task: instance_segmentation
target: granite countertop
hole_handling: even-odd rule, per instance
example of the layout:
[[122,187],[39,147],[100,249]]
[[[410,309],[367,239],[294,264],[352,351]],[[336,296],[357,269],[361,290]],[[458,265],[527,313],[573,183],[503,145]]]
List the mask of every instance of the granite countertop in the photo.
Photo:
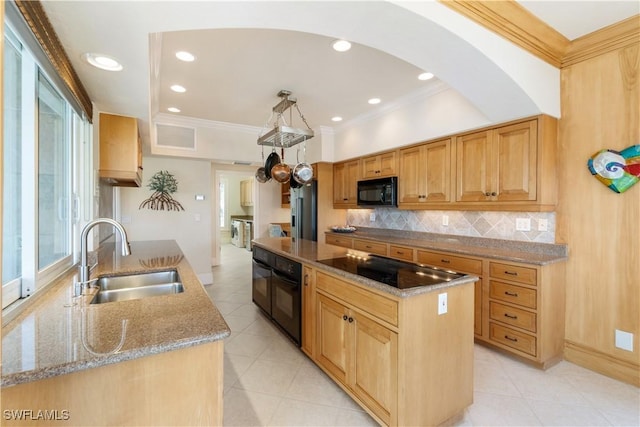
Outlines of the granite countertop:
[[101,275],[143,272],[176,268],[185,291],[177,294],[150,297],[143,299],[90,305],[93,294],[73,298],[73,284],[77,279],[77,269],[61,277],[23,312],[2,327],[2,387],[24,383],[164,352],[220,340],[230,336],[230,330],[222,316],[210,299],[175,241],[143,241],[131,243],[131,256],[123,257],[113,243],[103,244],[98,252],[98,265],[91,274],[91,279]]
[[400,289],[320,263],[316,261],[344,256],[348,253],[356,253],[360,251],[301,239],[294,241],[286,237],[273,237],[253,240],[254,245],[318,269],[327,271],[351,281],[401,298],[405,298],[430,292],[441,291],[447,288],[477,281],[479,277],[472,275],[467,275],[455,280],[435,285],[405,289]]
[[537,265],[544,265],[564,261],[568,258],[568,250],[567,245],[530,242],[485,238],[396,230],[365,228],[359,228],[354,233],[338,233],[327,230],[326,234],[390,243],[414,247],[420,249],[428,249],[506,261],[519,262]]

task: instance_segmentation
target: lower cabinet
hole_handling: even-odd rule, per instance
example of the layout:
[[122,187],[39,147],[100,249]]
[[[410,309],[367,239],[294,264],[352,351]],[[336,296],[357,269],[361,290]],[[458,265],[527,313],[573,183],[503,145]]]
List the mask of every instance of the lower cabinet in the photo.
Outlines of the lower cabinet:
[[[417,425],[437,425],[454,420],[473,402],[473,284],[469,283],[413,296],[402,298],[363,286],[319,269],[308,268],[315,279],[315,347],[310,352],[315,363],[382,425],[394,426]],[[443,291],[448,295],[448,313],[437,315],[438,297]],[[303,351],[309,353],[303,336]],[[304,310],[310,310],[309,304],[303,303]],[[313,321],[306,312],[303,318]]]
[[315,273],[313,269],[304,265],[303,270],[302,311],[302,349],[309,357],[313,358],[315,353],[315,319],[316,315],[315,292]]
[[317,361],[337,379],[349,388],[386,424],[390,423],[391,409],[397,387],[397,364],[398,338],[396,333],[363,315],[338,302],[321,294],[317,300],[318,326],[318,350]]

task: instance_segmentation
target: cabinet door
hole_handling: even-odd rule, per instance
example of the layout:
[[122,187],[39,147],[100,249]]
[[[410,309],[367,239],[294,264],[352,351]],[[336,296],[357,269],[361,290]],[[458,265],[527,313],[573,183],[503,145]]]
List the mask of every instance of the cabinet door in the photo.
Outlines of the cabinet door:
[[366,157],[362,159],[362,177],[365,179],[378,177],[379,175],[380,164],[379,161],[380,160],[379,156],[369,156],[371,157]]
[[400,150],[400,176],[399,181],[399,195],[398,202],[401,204],[409,204],[418,203],[423,201],[422,196],[424,192],[422,172],[421,151],[421,147],[417,146],[411,148]]
[[451,200],[451,140],[448,139],[443,141],[431,143],[423,146],[423,160],[421,163],[425,168],[423,200],[427,202],[447,202]]
[[456,169],[456,201],[461,202],[467,202],[486,201],[490,197],[493,186],[490,180],[491,156],[491,131],[484,131],[476,133],[457,137],[456,148],[456,158],[457,162]]
[[347,196],[348,203],[356,205],[357,201],[357,182],[359,178],[359,160],[355,160],[347,163],[346,168],[345,193]]
[[351,387],[360,399],[388,425],[390,421],[390,415],[394,400],[397,396],[397,337],[396,333],[361,315],[356,317],[352,315],[349,320],[354,319],[354,347],[355,369],[349,382]]
[[396,150],[391,152],[385,153],[379,155],[379,168],[378,166],[379,173],[378,175],[382,177],[395,176],[397,173],[396,167],[397,163],[397,159]]
[[537,156],[537,120],[530,121],[500,128],[494,131],[494,142],[497,152],[497,169],[493,171],[497,176],[497,201],[529,201],[536,200]]
[[348,196],[345,192],[346,170],[346,163],[339,163],[333,165],[333,176],[334,196],[333,203],[337,205],[344,204],[348,204]]
[[302,350],[308,355],[313,358],[314,357],[315,339],[316,312],[315,295],[315,284],[314,269],[305,266],[303,276],[303,284],[302,303],[303,307],[302,314]]
[[344,384],[347,384],[347,372],[351,370],[349,366],[350,360],[347,347],[349,340],[349,324],[345,319],[349,317],[347,308],[331,299],[321,294],[317,294],[317,306],[316,344],[317,362],[334,375],[340,381]]

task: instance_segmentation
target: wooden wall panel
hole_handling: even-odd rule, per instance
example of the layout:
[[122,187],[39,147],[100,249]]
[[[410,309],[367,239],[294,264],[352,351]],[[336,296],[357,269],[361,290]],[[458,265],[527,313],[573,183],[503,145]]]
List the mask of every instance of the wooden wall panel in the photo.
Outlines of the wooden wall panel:
[[[639,103],[640,99],[640,41],[637,37],[635,42],[571,65],[561,70],[561,93],[562,115],[559,132],[560,147],[559,160],[559,202],[557,212],[557,242],[569,244],[566,280],[566,358],[593,369],[639,385],[640,349],[640,184],[621,194],[615,193],[592,177],[587,168],[587,159],[597,151],[608,148],[618,150],[640,143]],[[629,352],[615,347],[615,328],[634,333],[634,352]]]

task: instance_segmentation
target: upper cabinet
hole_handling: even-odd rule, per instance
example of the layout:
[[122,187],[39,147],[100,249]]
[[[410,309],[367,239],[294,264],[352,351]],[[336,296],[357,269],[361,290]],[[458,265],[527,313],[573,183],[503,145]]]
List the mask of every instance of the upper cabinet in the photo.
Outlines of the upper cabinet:
[[254,205],[253,196],[253,179],[249,179],[240,181],[240,202],[241,206],[245,207],[249,207]]
[[473,208],[486,208],[491,209],[493,205],[501,209],[510,209],[553,210],[556,203],[556,163],[555,159],[556,143],[556,120],[549,117],[541,116],[534,119],[458,136],[456,140],[456,170],[455,203],[460,207],[467,205]]
[[355,208],[357,205],[357,183],[359,175],[359,169],[360,163],[358,159],[337,163],[333,165],[333,173],[334,199],[333,203],[335,208]]
[[399,195],[398,199],[400,208],[409,208],[420,209],[435,203],[447,203],[451,201],[451,172],[453,167],[451,153],[452,147],[451,138],[445,140],[437,141],[400,150],[400,176],[398,186]]
[[100,113],[99,118],[99,126],[100,160],[99,177],[116,186],[140,187],[142,179],[142,152],[137,120],[136,118]]
[[378,178],[382,177],[397,176],[397,151],[391,151],[389,152],[383,153],[362,158],[361,162],[362,168],[361,175],[362,179]]

